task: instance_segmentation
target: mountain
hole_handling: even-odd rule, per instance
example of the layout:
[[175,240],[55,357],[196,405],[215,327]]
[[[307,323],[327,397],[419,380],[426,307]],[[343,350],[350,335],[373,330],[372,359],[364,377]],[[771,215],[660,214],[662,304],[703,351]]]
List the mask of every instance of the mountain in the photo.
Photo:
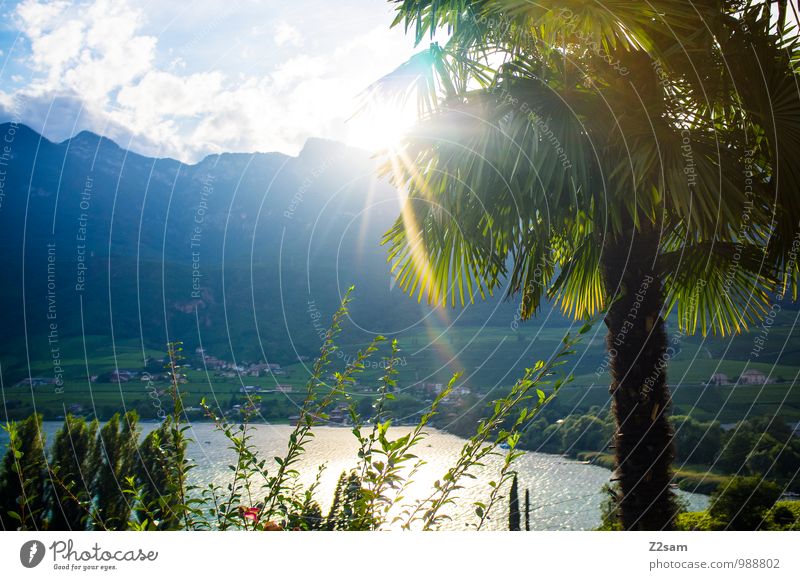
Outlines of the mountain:
[[[211,155],[194,165],[137,155],[100,136],[85,131],[66,141],[54,144],[23,125],[1,124],[0,131],[0,380],[7,412],[22,418],[36,407],[53,417],[63,412],[63,404],[91,404],[102,417],[120,409],[118,385],[89,383],[87,377],[120,368],[142,368],[146,353],[163,353],[168,340],[182,340],[188,353],[202,346],[208,354],[227,361],[289,364],[315,356],[342,295],[352,283],[356,288],[339,354],[347,354],[377,333],[401,339],[400,385],[440,383],[459,370],[464,386],[488,398],[495,387],[511,384],[529,366],[557,349],[569,323],[548,305],[535,320],[518,326],[515,301],[503,301],[502,295],[461,308],[432,310],[394,287],[380,238],[400,213],[398,193],[376,177],[377,161],[362,151],[326,140],[310,139],[297,156],[269,153]],[[770,327],[771,345],[752,361],[754,341],[764,330],[723,340],[672,334],[670,368],[677,410],[714,420],[722,407],[730,420],[761,411],[800,417],[796,397],[787,396],[800,350],[794,335],[798,306],[785,303]],[[558,397],[569,409],[608,404],[603,328],[597,323],[568,364],[577,381]],[[706,387],[702,383],[716,372],[736,378],[744,368],[754,368],[776,378],[761,395],[762,386]],[[30,388],[5,389],[30,376],[51,379],[63,367],[67,399],[41,385],[32,398]],[[153,411],[144,386],[130,384],[121,400],[146,414]],[[232,406],[240,385],[213,376],[215,387]],[[205,376],[193,371],[193,404],[205,393]],[[417,400],[399,393],[411,413],[419,409]],[[281,406],[273,416],[292,414]],[[368,382],[381,370],[370,368]]]
[[[142,345],[162,349],[167,340],[183,340],[189,349],[201,345],[219,357],[286,363],[316,353],[324,329],[346,288],[357,285],[351,320],[355,333],[363,338],[374,333],[393,335],[418,327],[432,315],[430,309],[394,289],[380,238],[399,213],[399,195],[376,177],[376,161],[364,152],[330,141],[310,139],[296,157],[273,153],[211,155],[194,165],[142,156],[125,150],[106,138],[85,131],[62,143],[53,143],[23,125],[2,124],[0,132],[0,232],[0,261],[5,282],[0,287],[0,333],[5,353],[14,352],[18,358],[4,361],[3,370],[26,371],[19,362],[20,353],[42,353],[70,338],[92,335],[111,340],[138,339]],[[458,311],[458,324],[510,324],[515,306],[496,299]]]

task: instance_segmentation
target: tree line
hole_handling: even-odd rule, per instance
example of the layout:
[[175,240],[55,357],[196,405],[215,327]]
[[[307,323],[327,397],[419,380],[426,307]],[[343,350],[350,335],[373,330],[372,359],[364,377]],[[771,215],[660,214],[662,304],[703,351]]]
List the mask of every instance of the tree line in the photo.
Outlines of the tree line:
[[181,502],[175,480],[185,462],[186,439],[169,418],[140,441],[137,415],[134,410],[124,414],[116,413],[102,427],[98,421],[67,415],[62,426],[57,432],[49,452],[40,414],[34,414],[19,423],[10,423],[7,428],[10,439],[0,474],[0,520],[4,529],[73,530],[127,530],[131,521],[148,510],[158,529],[175,529],[179,526],[177,506]]

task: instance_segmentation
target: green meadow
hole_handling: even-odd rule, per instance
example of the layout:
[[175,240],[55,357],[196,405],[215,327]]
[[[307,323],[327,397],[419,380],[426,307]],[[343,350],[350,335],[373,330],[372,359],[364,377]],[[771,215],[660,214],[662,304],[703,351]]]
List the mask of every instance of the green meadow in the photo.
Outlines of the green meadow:
[[[14,386],[23,377],[36,377],[53,378],[53,360],[46,358],[45,337],[28,337],[28,355],[23,344],[3,356],[3,400],[8,418],[23,418],[35,409],[51,419],[61,416],[72,405],[80,405],[81,413],[105,418],[119,410],[136,409],[143,418],[155,418],[159,408],[169,405],[168,381],[159,375],[165,351],[135,340],[112,341],[100,335],[61,339],[58,344],[64,380],[61,391],[54,384]],[[755,415],[778,414],[788,422],[800,421],[800,390],[794,387],[800,368],[800,343],[791,337],[792,322],[786,314],[770,330],[767,345],[758,358],[751,357],[756,330],[730,338],[672,335],[668,370],[675,414],[688,414],[697,419],[730,423]],[[516,327],[434,326],[426,329],[418,328],[398,336],[400,351],[397,404],[412,412],[422,407],[427,399],[425,384],[446,383],[455,372],[461,373],[460,383],[469,390],[468,400],[478,402],[506,391],[525,368],[555,352],[569,327],[534,320]],[[265,392],[261,394],[263,417],[272,422],[286,421],[297,411],[309,373],[307,361],[283,365],[281,374],[255,377],[205,368],[200,358],[192,352],[186,352],[183,390],[185,406],[196,409],[204,398],[212,405],[225,411],[244,401],[240,388],[246,385],[269,391],[279,385],[291,387],[291,392]],[[609,405],[604,329],[598,324],[584,338],[561,371],[574,377],[559,393],[555,403],[566,414],[584,412],[591,407]],[[107,381],[90,382],[87,377],[107,375],[115,369],[145,371],[145,360],[152,378],[148,381],[136,376],[128,382]],[[365,371],[355,389],[366,396],[375,390],[383,369],[377,364]],[[366,341],[344,343],[334,360],[334,367],[342,368]],[[736,384],[737,377],[745,370],[758,369],[769,378],[767,385]],[[717,372],[728,376],[731,385],[706,385],[708,379]],[[233,358],[222,353],[211,353],[231,363]],[[236,360],[237,364],[259,362]]]

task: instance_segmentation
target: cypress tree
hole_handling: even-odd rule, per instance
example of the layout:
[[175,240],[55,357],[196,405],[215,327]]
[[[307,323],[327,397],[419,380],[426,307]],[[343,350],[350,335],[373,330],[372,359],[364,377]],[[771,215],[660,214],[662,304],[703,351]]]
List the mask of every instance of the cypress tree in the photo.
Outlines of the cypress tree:
[[326,527],[330,530],[343,530],[352,531],[369,529],[369,523],[366,516],[361,481],[355,472],[348,473],[343,472],[338,480],[334,495],[332,506],[326,520]]
[[347,474],[343,471],[338,480],[335,489],[331,507],[326,520],[326,526],[328,530],[333,530],[337,529],[337,522],[341,519],[342,504],[347,483]]
[[124,492],[127,487],[126,478],[134,475],[138,433],[137,426],[137,415],[135,411],[129,411],[122,417],[117,413],[103,426],[97,438],[95,455],[98,467],[96,477],[93,482],[92,490],[96,498],[97,508],[97,520],[108,530],[126,530],[131,513],[130,499]]
[[526,487],[525,492],[524,500],[525,506],[525,530],[530,532],[530,496],[529,491]]
[[96,471],[93,461],[96,456],[94,449],[98,425],[96,420],[88,424],[84,419],[67,415],[62,428],[56,433],[51,456],[51,475],[48,490],[48,504],[51,515],[50,530],[85,530],[91,502],[90,483]]
[[42,430],[42,415],[33,414],[20,423],[12,422],[5,427],[9,434],[9,445],[3,461],[3,469],[0,478],[0,520],[5,530],[38,530],[46,528],[45,475],[46,471],[45,436]]
[[520,513],[519,508],[518,485],[517,477],[515,473],[512,482],[509,500],[509,531],[520,531]]
[[320,505],[315,501],[311,501],[300,514],[300,520],[304,527],[303,529],[312,530],[317,530],[322,529],[322,526],[324,519]]
[[185,462],[186,441],[180,426],[173,423],[172,417],[167,417],[159,428],[148,434],[139,447],[139,461],[137,462],[136,477],[146,509],[140,509],[137,516],[140,521],[147,517],[146,511],[157,521],[151,522],[159,529],[172,530],[181,528],[181,514],[185,511],[182,506]]

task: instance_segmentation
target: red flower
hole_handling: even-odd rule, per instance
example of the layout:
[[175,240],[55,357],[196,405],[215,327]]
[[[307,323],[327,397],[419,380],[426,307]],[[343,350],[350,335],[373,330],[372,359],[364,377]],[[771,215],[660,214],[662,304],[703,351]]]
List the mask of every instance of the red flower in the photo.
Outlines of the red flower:
[[259,517],[259,509],[254,507],[249,507],[241,506],[239,509],[241,517],[247,522],[254,524],[258,523]]

